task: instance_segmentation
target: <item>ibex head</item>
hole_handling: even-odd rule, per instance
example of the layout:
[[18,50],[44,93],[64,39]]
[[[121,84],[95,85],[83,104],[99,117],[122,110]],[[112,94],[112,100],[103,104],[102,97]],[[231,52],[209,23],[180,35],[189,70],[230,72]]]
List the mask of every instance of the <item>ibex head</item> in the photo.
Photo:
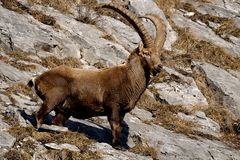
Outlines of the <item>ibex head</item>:
[[157,16],[152,14],[149,14],[140,18],[145,18],[149,19],[153,22],[156,27],[156,37],[154,41],[153,40],[150,36],[147,31],[144,30],[142,31],[143,35],[142,37],[143,43],[140,42],[138,48],[139,46],[139,54],[144,57],[150,69],[152,74],[155,75],[161,70],[162,66],[160,58],[161,53],[160,53],[165,41],[166,37],[166,27],[163,23],[161,19]]
[[113,4],[108,4],[106,5],[102,5],[103,8],[108,8],[112,9],[116,11],[125,17],[133,26],[139,34],[142,40],[139,45],[137,51],[138,49],[137,54],[141,56],[145,59],[150,70],[153,75],[155,75],[160,71],[162,66],[161,64],[160,55],[160,51],[162,48],[166,38],[166,27],[162,20],[156,15],[152,14],[149,14],[145,16],[141,17],[142,18],[146,18],[151,20],[154,24],[156,28],[156,37],[154,41],[152,38],[141,22],[138,17],[135,16],[135,15],[125,8],[121,6]]

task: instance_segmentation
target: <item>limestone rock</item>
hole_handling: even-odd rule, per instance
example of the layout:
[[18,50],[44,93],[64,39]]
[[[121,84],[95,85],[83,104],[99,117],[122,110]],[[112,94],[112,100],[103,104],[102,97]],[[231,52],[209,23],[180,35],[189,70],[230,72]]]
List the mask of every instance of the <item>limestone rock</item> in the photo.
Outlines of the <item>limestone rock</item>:
[[40,129],[42,129],[48,131],[63,132],[67,132],[68,130],[68,128],[54,125],[50,125],[42,124]]
[[141,40],[137,32],[134,31],[134,29],[127,25],[113,18],[106,16],[102,16],[97,24],[97,25],[105,31],[107,37],[107,34],[113,38],[113,41],[115,41],[124,46],[127,50],[131,51],[136,48]]
[[78,152],[81,150],[77,147],[73,145],[65,143],[63,144],[48,143],[47,143],[43,145],[45,146],[45,147],[57,150],[67,149],[71,151]]
[[[149,1],[141,0],[129,0],[129,2],[128,6],[130,10],[138,14],[143,16],[144,15],[149,14],[147,13],[152,13],[158,15],[162,18],[165,23],[167,27],[167,35],[166,40],[164,44],[164,48],[168,50],[171,50],[171,45],[175,42],[177,38],[177,34],[176,33],[172,28],[169,23],[166,19],[166,18],[163,12],[156,4],[153,0],[147,0]],[[155,33],[155,28],[152,24],[151,26],[151,22],[148,21],[144,23],[147,28],[151,33]]]
[[20,71],[12,66],[1,61],[0,62],[0,77],[6,81],[10,82],[23,81],[25,80],[26,81],[30,78],[32,74],[28,72],[21,71],[21,75],[20,72]]
[[152,114],[149,112],[143,109],[141,109],[137,107],[136,107],[131,111],[131,115],[132,114],[138,118],[143,121],[149,121],[153,119]]
[[4,131],[8,129],[9,129],[10,126],[6,123],[4,121],[3,122],[1,118],[0,120],[0,131]]
[[5,148],[3,147],[7,148],[5,147],[11,148],[14,144],[16,140],[16,138],[12,136],[7,132],[3,131],[0,131],[0,148]]
[[32,112],[36,110],[36,106],[37,106],[36,102],[31,101],[31,98],[27,96],[21,94],[15,95],[17,94],[13,94],[12,97],[15,101],[14,105],[18,107],[16,108],[23,109],[27,109],[27,110]]
[[220,125],[211,119],[205,116],[204,112],[197,111],[192,115],[187,115],[181,112],[177,114],[179,117],[185,120],[193,122],[201,126],[194,129],[195,130],[202,132],[202,133],[212,135],[216,137],[220,137]]
[[169,104],[174,105],[179,105],[190,106],[197,105],[204,106],[208,105],[207,101],[206,99],[198,88],[193,78],[185,76],[181,74],[170,68],[165,67],[164,69],[170,76],[173,75],[179,78],[180,82],[173,81],[153,84],[155,85],[154,86],[157,90],[160,99],[163,100]]
[[240,87],[240,79],[237,78],[228,72],[221,68],[207,63],[196,63],[197,67],[201,69],[205,75],[207,79],[208,84],[215,90],[220,101],[232,111],[232,113],[239,117],[240,113]]
[[228,53],[236,57],[240,57],[240,51],[239,53],[240,47],[240,46],[234,44],[227,41],[226,41],[217,35],[216,34],[215,32],[204,24],[195,22],[183,16],[183,13],[179,11],[176,11],[176,13],[173,17],[173,21],[178,27],[183,28],[189,28],[192,34],[198,38],[198,39],[207,41],[211,43],[215,44],[215,45],[225,49],[227,52]]
[[128,114],[125,119],[127,123],[129,128],[129,132],[131,135],[135,134],[140,135],[143,140],[147,142],[148,145],[156,149],[158,154],[158,158],[165,160],[182,159],[199,159],[203,160],[208,159],[222,159],[226,160],[230,158],[236,159],[240,156],[240,152],[227,146],[221,142],[217,141],[213,141],[205,139],[200,138],[196,139],[192,139],[182,134],[178,134],[165,129],[159,126],[155,125],[149,125],[141,123],[137,119],[133,117]]
[[[23,51],[36,53],[40,56],[52,55],[57,56],[64,56],[81,57],[85,60],[90,64],[93,65],[97,63],[103,63],[102,66],[108,66],[122,63],[127,58],[128,52],[121,46],[113,42],[103,39],[104,33],[93,26],[82,23],[77,21],[72,17],[68,15],[65,15],[51,8],[34,5],[31,9],[45,12],[45,14],[54,17],[57,23],[60,27],[59,29],[55,29],[54,27],[43,24],[28,15],[24,15],[12,12],[0,6],[0,19],[1,17],[0,28],[3,28],[0,32],[4,32],[4,34],[9,36],[13,42],[14,46],[9,46],[9,48],[17,49],[21,48]],[[9,43],[3,39],[2,40],[4,44],[9,45]]]
[[[129,53],[120,45],[111,41],[107,40],[103,38],[106,33],[103,32],[96,27],[95,26],[82,23],[74,19],[70,15],[65,15],[55,10],[36,5],[31,9],[42,10],[51,16],[55,18],[57,22],[61,29],[59,33],[61,37],[55,37],[58,39],[64,37],[65,41],[68,39],[72,43],[69,47],[73,49],[77,50],[77,55],[76,51],[72,51],[70,55],[69,55],[69,51],[62,54],[68,53],[65,56],[71,56],[71,54],[75,53],[73,56],[76,57],[80,57],[91,65],[95,65],[100,62],[104,66],[109,66],[118,64],[122,63],[126,60]],[[99,20],[96,20],[96,24],[97,22]],[[71,45],[74,45],[73,48]]]
[[108,159],[115,160],[120,160],[118,159],[125,160],[129,160],[127,159],[136,160],[150,160],[153,158],[149,157],[143,156],[132,153],[128,151],[118,151],[112,148],[113,147],[108,144],[104,143],[95,143],[95,144],[91,146],[91,150],[94,151],[99,151],[103,153],[103,160],[110,160]]

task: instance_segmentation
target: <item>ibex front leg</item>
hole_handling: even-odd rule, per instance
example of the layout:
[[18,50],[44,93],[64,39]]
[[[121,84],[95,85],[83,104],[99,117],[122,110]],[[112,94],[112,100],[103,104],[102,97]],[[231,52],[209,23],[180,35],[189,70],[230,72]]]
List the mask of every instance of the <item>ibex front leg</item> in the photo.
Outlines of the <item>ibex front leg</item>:
[[123,119],[123,116],[121,116],[120,111],[120,107],[117,105],[113,105],[115,106],[111,106],[111,109],[108,116],[108,120],[110,124],[112,131],[112,146],[117,149],[121,149],[122,145],[121,147],[120,137],[122,128],[121,124]]

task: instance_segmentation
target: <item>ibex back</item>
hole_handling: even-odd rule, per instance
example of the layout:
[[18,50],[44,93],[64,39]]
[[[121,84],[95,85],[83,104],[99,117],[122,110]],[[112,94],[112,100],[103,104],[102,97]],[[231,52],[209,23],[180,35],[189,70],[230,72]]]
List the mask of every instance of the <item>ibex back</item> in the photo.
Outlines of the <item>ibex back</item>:
[[146,89],[150,79],[150,74],[156,75],[161,70],[160,51],[165,40],[166,32],[165,33],[166,28],[161,19],[160,19],[155,15],[148,15],[145,17],[151,20],[156,25],[156,37],[154,41],[144,27],[137,17],[124,8],[113,4],[102,5],[103,8],[110,8],[120,13],[132,24],[139,34],[143,42],[130,54],[126,63],[118,66],[96,70],[80,69],[61,66],[52,69],[29,81],[28,85],[35,88],[37,95],[44,101],[36,115],[38,129],[43,122],[44,117],[53,110],[57,111],[53,123],[57,125],[64,125],[64,122],[71,116],[82,119],[103,115],[107,116],[112,130],[112,144],[119,147],[120,143],[121,124],[126,113],[132,110],[142,94]]

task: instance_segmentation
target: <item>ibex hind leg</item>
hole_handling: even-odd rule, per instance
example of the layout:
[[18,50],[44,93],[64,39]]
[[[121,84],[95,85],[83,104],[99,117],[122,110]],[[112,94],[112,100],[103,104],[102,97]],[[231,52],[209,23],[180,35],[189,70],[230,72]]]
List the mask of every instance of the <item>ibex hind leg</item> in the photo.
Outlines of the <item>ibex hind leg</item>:
[[70,116],[71,115],[61,112],[59,112],[57,108],[56,111],[55,109],[56,114],[53,121],[53,124],[59,126],[64,126],[64,125],[67,119],[68,120]]
[[49,90],[47,94],[46,93],[44,101],[43,103],[39,109],[36,114],[37,125],[37,129],[39,129],[43,123],[44,119],[45,116],[49,113],[56,107],[63,104],[63,103],[66,98],[66,94],[63,90],[62,88],[54,88],[50,90]]

